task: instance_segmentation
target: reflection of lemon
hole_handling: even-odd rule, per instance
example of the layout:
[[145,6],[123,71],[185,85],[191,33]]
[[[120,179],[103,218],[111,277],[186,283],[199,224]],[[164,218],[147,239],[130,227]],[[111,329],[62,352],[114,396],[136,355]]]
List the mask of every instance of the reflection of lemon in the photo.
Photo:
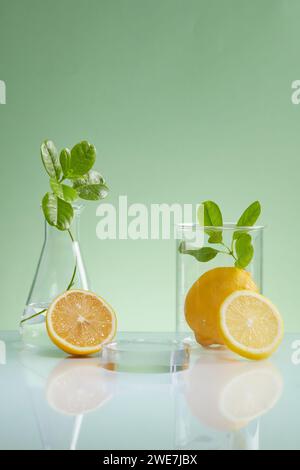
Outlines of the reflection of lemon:
[[243,362],[236,360],[229,360],[226,356],[226,351],[216,353],[218,358],[210,357],[205,357],[201,359],[192,367],[187,376],[186,389],[186,398],[192,412],[202,424],[212,429],[223,431],[234,431],[246,427],[250,421],[267,412],[277,403],[282,391],[282,379],[280,374],[273,364],[266,362]]
[[283,334],[283,321],[276,307],[265,297],[255,292],[245,291],[239,291],[233,293],[223,301],[220,311],[220,327],[223,339],[228,348],[241,355],[249,359],[261,359],[269,357],[276,349],[282,340]]
[[62,413],[69,415],[79,415],[93,410],[101,406],[111,398],[112,394],[112,389],[110,379],[104,373],[103,369],[100,368],[98,359],[86,358],[79,359],[73,358],[67,358],[59,363],[50,375],[47,383],[46,394],[47,400],[52,408]]
[[186,297],[185,304],[185,313],[186,319],[189,325],[195,333],[197,341],[204,346],[208,346],[214,344],[225,344],[219,330],[219,310],[221,305],[226,297],[235,291],[248,289],[254,291],[258,291],[250,273],[242,269],[231,267],[219,267],[205,272],[193,285],[190,289]]
[[227,384],[223,391],[220,406],[222,415],[231,421],[244,421],[248,422],[266,413],[274,407],[280,397],[282,390],[282,379],[278,372],[269,364],[265,364],[261,367],[255,368],[235,377],[232,381]]
[[104,343],[108,342],[115,336],[116,328],[116,317],[112,308],[101,298],[94,293],[82,290],[71,290],[65,292],[54,300],[47,311],[46,324],[48,333],[53,342],[61,349],[69,354],[78,355],[87,355],[95,353],[99,351]]

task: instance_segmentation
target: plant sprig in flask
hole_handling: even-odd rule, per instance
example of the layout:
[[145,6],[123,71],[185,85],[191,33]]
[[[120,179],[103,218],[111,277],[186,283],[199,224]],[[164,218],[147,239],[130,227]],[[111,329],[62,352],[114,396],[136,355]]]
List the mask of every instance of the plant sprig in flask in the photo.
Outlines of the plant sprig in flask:
[[[97,171],[93,169],[94,164],[96,160],[96,148],[87,141],[81,141],[70,150],[64,147],[59,154],[52,140],[45,140],[41,146],[41,158],[45,169],[50,178],[49,181],[50,191],[45,194],[42,200],[42,209],[47,223],[52,226],[61,231],[66,231],[72,243],[75,241],[71,231],[71,227],[74,216],[74,212],[72,204],[79,198],[94,201],[104,199],[107,195],[109,190],[102,175]],[[65,290],[70,290],[73,286],[77,270],[77,263],[75,260],[75,265],[68,284]],[[22,320],[22,323],[46,312],[47,308]]]

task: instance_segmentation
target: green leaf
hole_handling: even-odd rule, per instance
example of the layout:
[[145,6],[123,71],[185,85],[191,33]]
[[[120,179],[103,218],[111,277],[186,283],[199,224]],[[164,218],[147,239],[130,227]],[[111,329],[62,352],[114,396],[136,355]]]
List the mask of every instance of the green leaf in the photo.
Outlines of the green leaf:
[[52,189],[54,194],[61,199],[62,199],[67,202],[72,202],[78,198],[78,195],[76,190],[69,186],[58,182],[54,179],[50,179],[50,185]]
[[[223,220],[221,211],[219,207],[215,202],[211,201],[205,201],[201,204],[203,204],[204,210],[204,226],[208,226],[223,227]],[[222,243],[222,231],[206,230],[206,232],[209,236],[208,243]],[[202,221],[200,219],[202,215],[202,211],[200,207],[198,211],[198,216],[199,222],[201,225]]]
[[183,242],[182,241],[179,247],[179,252],[183,254],[187,254],[192,256],[196,258],[198,261],[203,262],[207,262],[214,258],[219,252],[219,251],[210,247],[204,247],[199,249],[187,250],[185,248],[185,243]]
[[70,173],[72,173],[71,170],[71,154],[69,149],[67,148],[66,148],[62,150],[60,154],[60,162],[64,177],[67,178],[68,178]]
[[73,216],[74,215],[72,205],[58,197],[55,194],[47,192],[42,201],[42,208],[46,219],[48,223],[52,226],[54,226],[60,230],[68,230],[72,222]]
[[[259,202],[260,201],[255,201],[245,210],[239,219],[237,223],[238,228],[239,227],[244,227],[253,226],[259,217],[261,212],[261,206]],[[236,231],[233,235],[233,239],[238,239],[242,234],[246,233],[246,231]]]
[[237,259],[235,263],[236,268],[237,267],[244,268],[248,266],[248,265],[251,261],[253,257],[254,251],[252,243],[252,240],[250,235],[246,233],[242,233],[236,241],[235,246],[236,253]]
[[58,157],[58,153],[56,148],[54,144],[51,140],[47,140],[42,143],[41,148],[41,156],[43,164],[46,170],[50,177],[59,180],[61,175],[61,168]]
[[82,178],[77,179],[73,182],[73,186],[76,190],[80,198],[88,200],[98,200],[103,199],[108,195],[109,189],[105,184],[104,179],[101,174],[94,170],[92,170]]
[[96,152],[95,147],[91,145],[86,141],[82,141],[74,146],[71,151],[69,149],[65,148],[61,151],[60,156],[60,162],[63,172],[65,178],[73,179],[82,177],[91,170],[94,164],[96,157]]
[[71,156],[68,163],[68,178],[77,178],[85,175],[93,166],[95,162],[96,156],[96,151],[94,146],[89,144],[87,141],[82,141],[74,146],[71,150]]
[[237,223],[237,226],[253,226],[257,220],[260,215],[261,211],[261,206],[259,202],[260,201],[255,201],[245,210],[240,218]]
[[79,178],[76,178],[73,182],[73,186],[76,187],[91,184],[104,184],[105,182],[104,178],[103,177],[98,171],[94,170],[90,170],[88,173],[83,176]]

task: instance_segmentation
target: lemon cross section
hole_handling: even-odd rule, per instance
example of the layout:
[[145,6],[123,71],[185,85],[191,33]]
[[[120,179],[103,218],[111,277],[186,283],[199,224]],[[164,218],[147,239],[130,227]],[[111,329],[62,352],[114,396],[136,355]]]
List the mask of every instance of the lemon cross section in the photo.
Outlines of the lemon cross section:
[[82,290],[71,290],[65,292],[56,298],[48,308],[46,319],[46,325],[49,336],[54,343],[61,349],[66,352],[73,355],[88,355],[96,353],[100,351],[103,344],[112,340],[115,335],[117,323],[115,313],[111,306],[99,296],[91,292]]
[[223,340],[227,347],[245,358],[258,360],[267,358],[277,349],[283,337],[284,326],[282,318],[279,312],[269,299],[258,293],[246,290],[234,292],[225,299],[220,308],[220,329]]

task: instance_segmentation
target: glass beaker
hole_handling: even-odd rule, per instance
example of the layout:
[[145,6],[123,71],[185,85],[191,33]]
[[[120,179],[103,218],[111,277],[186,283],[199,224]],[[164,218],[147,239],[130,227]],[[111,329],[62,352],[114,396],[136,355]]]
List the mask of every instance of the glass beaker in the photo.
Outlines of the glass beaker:
[[79,241],[79,225],[82,206],[74,207],[74,216],[72,224],[69,230],[61,231],[45,222],[44,242],[33,280],[21,319],[20,326],[20,331],[23,341],[26,345],[37,346],[47,346],[50,344],[46,330],[45,323],[45,319],[47,308],[54,298],[63,292],[72,288],[89,289],[89,283],[86,272],[80,249]]
[[[176,267],[177,272],[176,281],[176,331],[184,339],[194,343],[195,339],[194,331],[200,333],[196,339],[203,338],[200,342],[203,346],[217,346],[223,343],[212,338],[208,329],[210,321],[215,312],[204,311],[211,303],[211,299],[215,300],[215,308],[218,299],[222,296],[222,292],[230,290],[230,285],[235,286],[239,289],[247,288],[246,284],[254,282],[258,290],[262,294],[263,284],[263,226],[239,227],[234,224],[227,223],[220,227],[208,227],[195,224],[177,224],[176,245],[177,260]],[[250,236],[253,249],[253,256],[250,263],[244,268],[235,268],[236,259],[235,244],[238,237],[246,234]],[[197,281],[209,270],[212,281],[206,285],[202,283],[203,289],[198,289]],[[189,317],[200,318],[196,329],[192,329],[187,322],[187,308]],[[211,271],[217,268],[232,268],[231,270]],[[207,292],[209,296],[209,302],[205,297]],[[211,250],[218,250],[217,255]],[[223,287],[228,283],[228,289]],[[245,275],[246,270],[250,275]],[[244,288],[242,283],[246,283]],[[189,293],[188,302],[187,297]]]

